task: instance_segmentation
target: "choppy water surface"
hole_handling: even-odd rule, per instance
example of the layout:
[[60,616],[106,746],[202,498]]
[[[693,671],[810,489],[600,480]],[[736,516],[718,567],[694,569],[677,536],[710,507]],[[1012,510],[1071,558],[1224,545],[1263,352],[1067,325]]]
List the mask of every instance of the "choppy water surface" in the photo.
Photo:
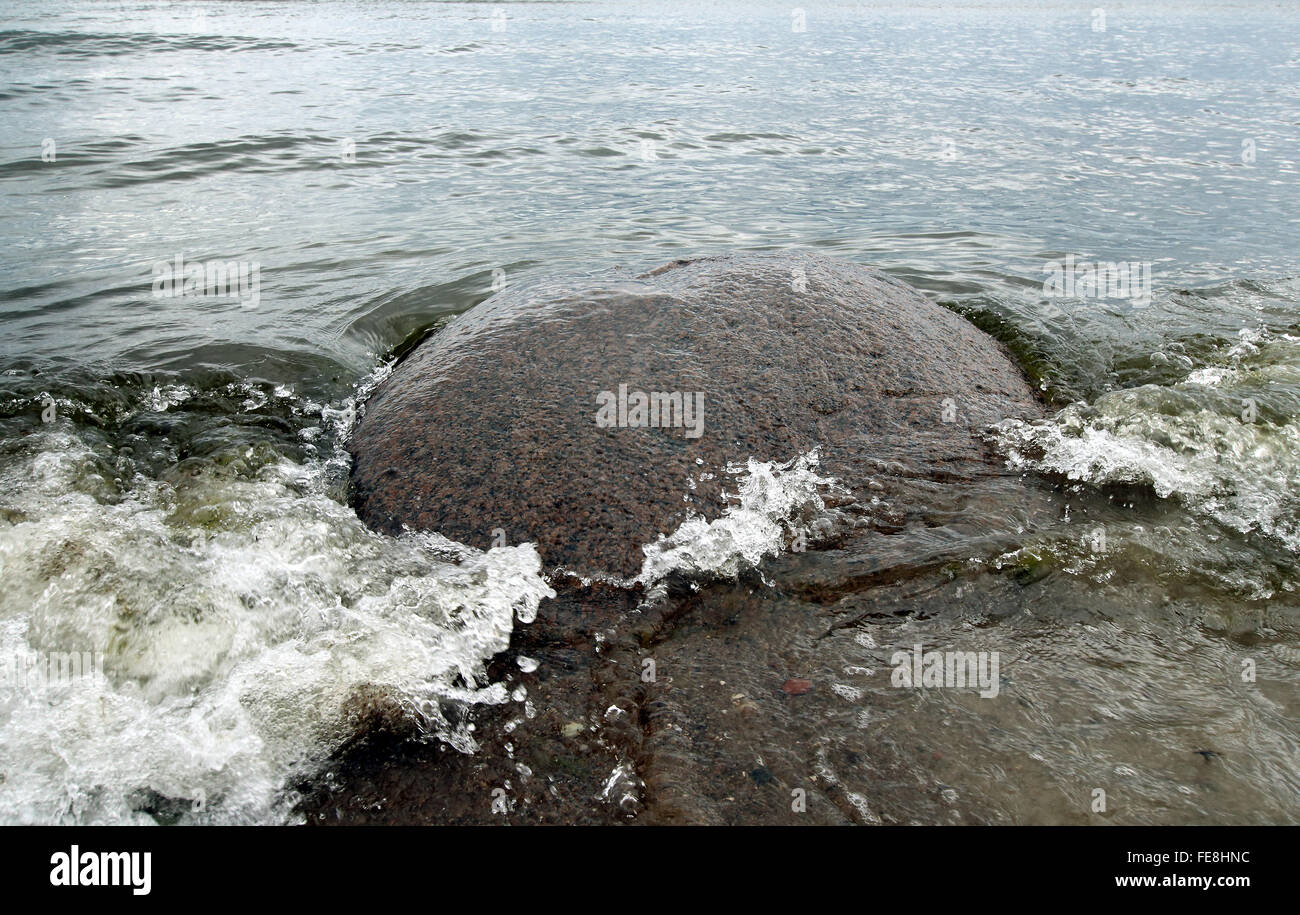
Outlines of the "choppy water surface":
[[[379,537],[345,506],[346,437],[358,401],[401,345],[507,284],[541,273],[654,266],[679,254],[813,247],[885,268],[997,333],[1039,382],[1056,415],[988,433],[1024,478],[1020,493],[932,493],[924,526],[893,521],[763,573],[774,592],[828,582],[846,617],[822,653],[835,697],[815,707],[820,777],[839,782],[863,822],[898,780],[935,785],[937,805],[896,810],[891,819],[942,822],[957,807],[990,822],[1093,822],[1091,791],[1108,788],[1112,822],[1293,822],[1300,819],[1298,565],[1300,546],[1300,270],[1300,14],[1283,3],[1108,6],[1103,30],[1088,7],[1059,4],[805,5],[802,24],[785,4],[101,3],[0,4],[0,315],[0,652],[7,660],[76,650],[102,654],[103,677],[34,690],[9,671],[0,699],[0,819],[5,822],[278,821],[296,818],[289,784],[344,743],[362,708],[389,701],[465,752],[477,741],[452,705],[528,703],[483,668],[552,593],[530,546],[474,551],[434,536]],[[1006,665],[1002,699],[889,689],[888,656],[913,645],[1000,650]],[[1065,259],[1150,263],[1151,301],[1044,296],[1044,265]],[[258,300],[156,296],[154,266],[184,261],[256,264]],[[892,579],[913,613],[851,612],[862,582]],[[752,557],[762,555],[772,499],[737,515]],[[737,555],[700,548],[685,565],[735,572]],[[729,671],[737,693],[766,689],[757,670]],[[895,753],[855,754],[856,737]]]

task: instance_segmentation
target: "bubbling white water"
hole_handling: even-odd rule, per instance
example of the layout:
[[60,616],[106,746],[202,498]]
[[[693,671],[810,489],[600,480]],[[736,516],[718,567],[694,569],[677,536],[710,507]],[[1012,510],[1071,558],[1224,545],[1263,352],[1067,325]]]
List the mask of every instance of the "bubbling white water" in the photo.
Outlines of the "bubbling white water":
[[506,648],[515,620],[532,621],[542,599],[553,596],[531,544],[477,551],[431,533],[385,537],[368,530],[348,507],[326,496],[326,462],[273,461],[252,474],[222,473],[218,467],[173,484],[140,477],[120,488],[103,477],[106,456],[73,432],[57,425],[29,436],[24,453],[0,469],[0,652],[12,674],[27,660],[71,652],[103,653],[103,675],[60,683],[0,682],[0,823],[149,823],[141,797],[165,798],[186,822],[264,823],[291,820],[293,798],[285,783],[297,772],[306,771],[349,738],[349,710],[370,695],[394,701],[422,727],[463,750],[474,749],[469,729],[444,719],[440,702],[502,703],[510,700],[503,685],[487,683],[483,662]]
[[652,592],[669,574],[706,575],[735,579],[743,569],[757,566],[763,558],[776,555],[800,538],[815,537],[827,519],[824,494],[837,483],[833,478],[820,476],[816,471],[821,459],[815,450],[783,463],[763,462],[750,457],[745,466],[729,465],[725,471],[735,476],[739,491],[720,517],[710,520],[700,517],[688,518],[671,534],[643,547],[645,555],[641,571],[634,581]]
[[1214,362],[1194,369],[1182,382],[1171,385],[1150,384],[1104,394],[1089,404],[1072,404],[1050,419],[1029,422],[1010,420],[994,428],[992,437],[1015,467],[1037,469],[1096,485],[1137,484],[1150,486],[1161,498],[1177,498],[1192,511],[1245,534],[1263,534],[1294,552],[1300,552],[1300,430],[1296,420],[1300,399],[1300,338],[1260,331],[1247,331]]

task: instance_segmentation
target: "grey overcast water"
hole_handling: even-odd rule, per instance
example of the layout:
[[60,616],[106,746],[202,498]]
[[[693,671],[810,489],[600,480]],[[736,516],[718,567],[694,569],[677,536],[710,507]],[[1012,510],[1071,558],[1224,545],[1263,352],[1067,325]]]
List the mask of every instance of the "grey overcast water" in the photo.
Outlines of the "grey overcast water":
[[[484,671],[550,592],[538,556],[527,543],[450,560],[435,536],[373,534],[346,505],[347,439],[359,402],[402,348],[507,285],[541,275],[650,268],[685,254],[809,249],[880,267],[996,333],[1047,398],[1050,418],[989,431],[1042,510],[959,504],[941,564],[930,541],[900,539],[883,563],[924,570],[958,607],[968,582],[998,580],[1017,594],[1003,609],[905,619],[888,644],[958,643],[975,633],[1022,663],[995,710],[966,695],[890,692],[883,636],[859,638],[860,664],[845,656],[823,721],[828,742],[943,743],[944,759],[915,764],[942,801],[894,810],[897,821],[944,822],[955,805],[987,822],[1292,823],[1300,821],[1300,89],[1300,9],[1293,2],[1123,3],[923,3],[506,2],[1,2],[0,11],[0,672],[0,823],[153,823],[160,798],[182,799],[181,822],[298,822],[292,779],[312,772],[347,738],[342,702],[358,684],[381,683],[425,711],[448,698],[492,705],[526,701]],[[1047,293],[1054,263],[1146,264],[1150,298]],[[174,296],[158,277],[178,260],[242,264],[244,287],[236,296]],[[88,650],[103,668],[91,681],[35,688],[25,658]],[[869,760],[837,775],[865,822],[881,809]],[[474,738],[430,713],[430,735],[472,752]],[[1098,784],[1116,804],[1107,820],[1088,806]]]

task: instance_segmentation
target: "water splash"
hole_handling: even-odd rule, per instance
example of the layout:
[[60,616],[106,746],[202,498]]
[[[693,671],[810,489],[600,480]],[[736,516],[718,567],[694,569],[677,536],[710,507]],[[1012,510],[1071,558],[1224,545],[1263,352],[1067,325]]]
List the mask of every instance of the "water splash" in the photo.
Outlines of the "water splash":
[[671,534],[643,547],[645,554],[641,572],[633,581],[651,591],[670,574],[705,575],[734,578],[744,569],[755,566],[765,557],[776,555],[797,540],[816,536],[824,525],[826,506],[822,496],[827,487],[836,487],[835,479],[817,474],[820,456],[815,450],[784,463],[761,462],[751,457],[744,466],[730,464],[725,471],[737,477],[739,492],[720,517],[710,521],[698,516],[687,519]]
[[1096,485],[1135,484],[1150,486],[1161,498],[1177,498],[1192,511],[1240,532],[1266,534],[1293,552],[1300,552],[1300,431],[1295,419],[1300,410],[1300,338],[1249,329],[1216,359],[1193,369],[1182,382],[1171,385],[1152,384],[1103,394],[1091,403],[1074,403],[1049,419],[1031,422],[1009,421],[997,425],[990,436],[1015,467],[1036,469]]
[[103,676],[34,686],[11,676],[0,687],[0,821],[11,823],[149,823],[163,819],[191,822],[256,823],[292,820],[293,795],[284,786],[350,738],[366,712],[383,707],[466,752],[475,748],[471,732],[459,717],[443,714],[447,704],[509,702],[504,685],[488,683],[483,662],[507,647],[514,623],[532,621],[541,600],[552,595],[531,544],[478,551],[430,533],[387,538],[369,531],[348,507],[328,496],[329,462],[271,459],[238,471],[216,465],[166,481],[142,474],[114,480],[113,447],[65,423],[28,435],[23,450],[0,469],[0,654],[13,672],[34,659],[88,651],[103,656]]

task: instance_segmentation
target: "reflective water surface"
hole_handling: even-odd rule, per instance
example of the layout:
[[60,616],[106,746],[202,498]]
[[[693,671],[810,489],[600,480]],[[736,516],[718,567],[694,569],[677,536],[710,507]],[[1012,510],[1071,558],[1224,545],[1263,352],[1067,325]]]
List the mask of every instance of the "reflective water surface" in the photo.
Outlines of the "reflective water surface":
[[[778,3],[0,3],[0,576],[0,820],[7,822],[270,822],[303,820],[293,787],[352,737],[365,708],[390,703],[461,753],[492,742],[451,709],[461,704],[533,712],[528,670],[492,676],[486,664],[547,605],[553,584],[528,545],[474,551],[433,535],[377,536],[346,506],[347,440],[360,401],[403,347],[506,284],[621,265],[646,270],[685,253],[809,248],[885,268],[1006,342],[1049,402],[1051,417],[988,431],[1017,475],[1000,484],[894,489],[832,517],[836,535],[797,553],[781,542],[749,573],[726,554],[690,568],[696,589],[662,655],[683,707],[721,709],[695,722],[677,777],[699,819],[788,820],[791,786],[819,790],[826,818],[861,822],[1290,823],[1300,819],[1298,569],[1300,542],[1300,270],[1300,17],[1284,3],[1209,3],[1107,8],[1103,24],[1087,8],[1055,3],[805,4],[802,22]],[[895,687],[893,656],[914,647],[999,652],[999,693]],[[1150,264],[1151,300],[1044,295],[1051,263],[1065,260]],[[169,297],[156,280],[175,261],[243,264],[248,296]],[[49,686],[15,673],[31,658],[76,651],[100,656],[103,676]],[[593,808],[647,791],[633,760]],[[739,771],[758,794],[732,802],[723,772]],[[788,677],[814,684],[804,696],[781,690]]]

